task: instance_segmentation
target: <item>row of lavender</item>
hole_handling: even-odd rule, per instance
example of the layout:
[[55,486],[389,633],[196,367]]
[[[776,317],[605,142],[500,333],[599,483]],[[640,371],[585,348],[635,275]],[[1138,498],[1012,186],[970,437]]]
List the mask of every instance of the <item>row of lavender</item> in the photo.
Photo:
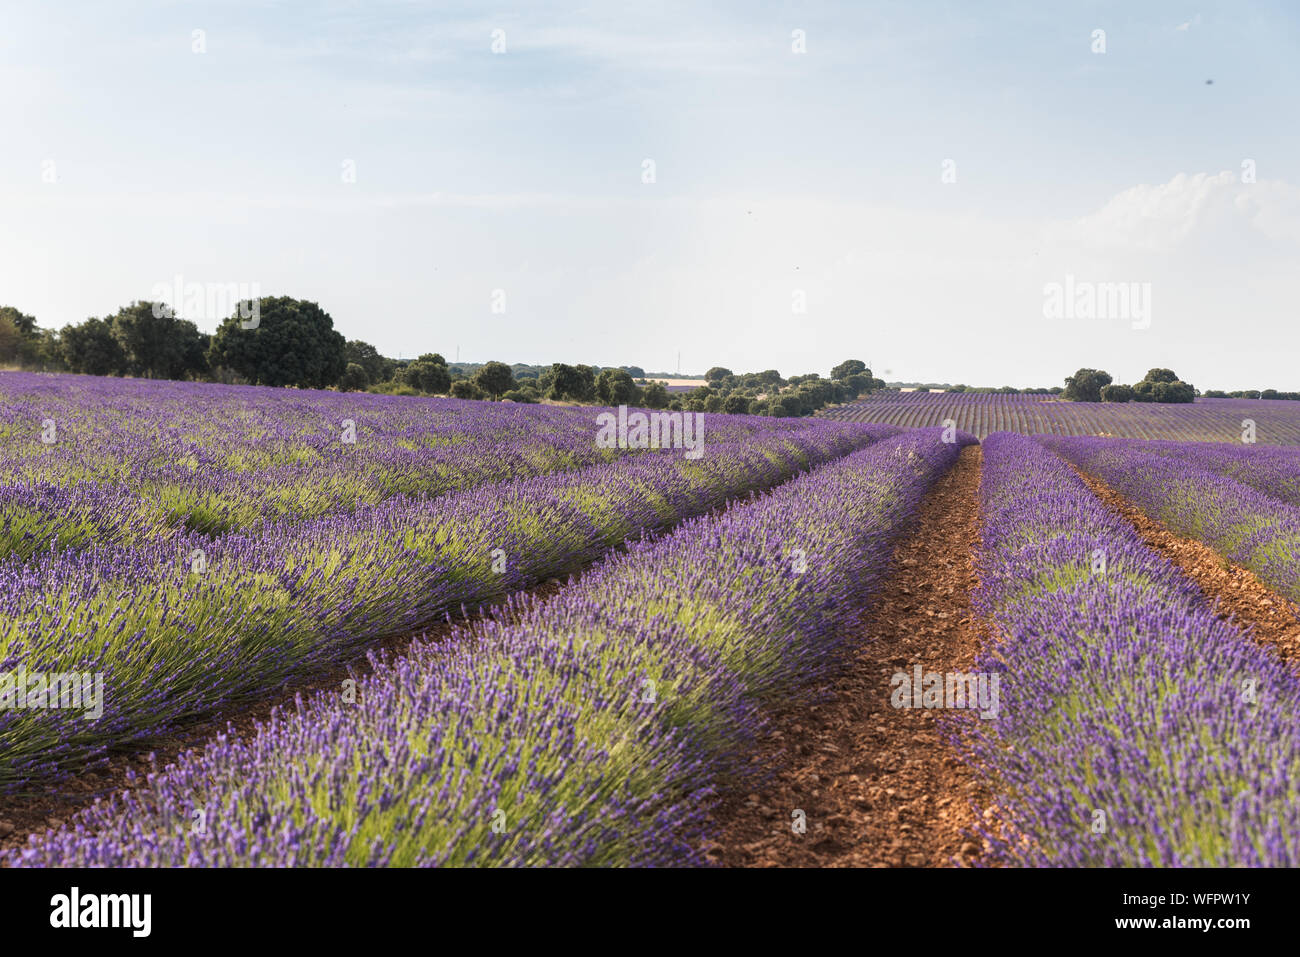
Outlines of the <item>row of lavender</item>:
[[[1279,499],[1293,506],[1300,506],[1300,448],[1251,444],[1183,443],[1161,441],[1143,443],[1142,450],[1170,457],[1186,465],[1219,474]],[[1116,442],[1119,447],[1132,444]]]
[[983,829],[997,856],[1007,862],[1039,866],[1298,865],[1300,858],[1300,679],[1273,656],[1213,613],[1191,582],[1142,542],[1133,528],[1099,501],[1064,461],[1030,438],[1002,433],[985,440],[982,503],[985,523],[978,607],[1001,629],[1003,640],[984,650],[978,667],[1003,674],[1001,716],[992,721],[971,720],[954,726],[962,747],[991,784],[999,822]]
[[1129,498],[1139,508],[1177,533],[1199,539],[1224,556],[1255,572],[1264,582],[1288,598],[1300,601],[1300,508],[1288,500],[1300,475],[1300,454],[1278,449],[1241,451],[1223,446],[1164,445],[1152,451],[1143,444],[1104,439],[1043,437],[1043,443]]
[[[600,447],[595,440],[598,410],[259,388],[2,373],[0,385],[0,557],[119,541],[132,544],[192,531],[214,534],[365,508],[396,496],[427,497],[493,482],[613,461],[627,450]],[[729,444],[759,435],[797,431],[801,423],[741,416],[710,416],[703,443]]]
[[547,601],[518,600],[489,621],[457,632],[447,644],[415,646],[403,659],[381,662],[350,697],[321,692],[290,713],[277,713],[245,741],[224,736],[152,776],[146,789],[97,805],[10,859],[27,865],[167,865],[700,864],[697,839],[711,792],[744,772],[743,758],[761,723],[759,704],[822,675],[888,560],[892,541],[930,484],[956,459],[958,448],[934,431],[898,436],[823,466],[763,497],[690,522],[662,540],[641,542]]
[[141,740],[246,695],[263,692],[366,641],[423,627],[458,607],[482,605],[594,560],[614,545],[718,507],[737,496],[781,483],[800,471],[860,448],[893,428],[807,423],[803,428],[713,447],[697,461],[672,451],[648,452],[579,470],[483,486],[428,501],[400,497],[365,510],[302,522],[284,522],[212,540],[194,531],[161,541],[45,553],[25,562],[0,562],[0,676],[102,676],[102,700],[84,707],[48,707],[48,693],[36,706],[0,708],[0,785],[9,787],[93,760],[111,746]]

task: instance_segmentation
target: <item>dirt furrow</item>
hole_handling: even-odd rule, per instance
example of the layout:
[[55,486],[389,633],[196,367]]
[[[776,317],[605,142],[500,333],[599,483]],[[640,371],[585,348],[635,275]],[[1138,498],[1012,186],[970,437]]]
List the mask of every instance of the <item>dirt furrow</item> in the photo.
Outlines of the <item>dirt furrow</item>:
[[[978,488],[982,450],[972,445],[922,502],[914,530],[896,548],[893,572],[874,599],[862,627],[860,643],[850,653],[841,676],[808,703],[773,713],[771,734],[756,758],[766,782],[756,793],[726,796],[714,813],[716,842],[706,849],[712,859],[725,866],[944,866],[969,860],[982,851],[962,834],[974,821],[971,802],[985,797],[976,779],[936,730],[936,711],[893,707],[891,677],[921,664],[926,672],[970,672],[984,631],[970,604],[979,529]],[[797,812],[804,812],[804,833],[796,832]]]
[[1237,625],[1251,628],[1257,640],[1274,649],[1292,666],[1300,668],[1300,607],[1264,584],[1253,572],[1224,558],[1208,546],[1194,539],[1178,536],[1098,478],[1076,468],[1081,478],[1101,501],[1131,524],[1146,543],[1179,568],[1196,583],[1221,618]]

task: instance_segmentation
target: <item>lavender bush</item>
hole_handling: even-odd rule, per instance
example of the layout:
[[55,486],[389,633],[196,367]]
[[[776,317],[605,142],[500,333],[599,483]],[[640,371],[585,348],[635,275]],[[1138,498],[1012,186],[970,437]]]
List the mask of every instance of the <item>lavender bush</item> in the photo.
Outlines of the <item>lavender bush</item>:
[[484,604],[594,560],[627,539],[713,509],[734,497],[778,484],[800,471],[861,447],[892,430],[808,423],[802,428],[712,447],[699,461],[671,451],[648,452],[582,470],[488,485],[434,499],[397,498],[358,512],[276,524],[215,539],[193,532],[152,543],[49,552],[25,561],[0,562],[0,671],[103,673],[106,699],[103,717],[89,721],[80,710],[0,709],[0,784],[10,786],[91,760],[110,747],[157,735],[184,720],[304,673],[366,640],[413,631],[458,607]]
[[[1265,583],[1292,600],[1300,601],[1300,509],[1273,495],[1196,464],[1198,459],[1215,461],[1226,470],[1249,471],[1252,453],[1248,452],[1234,462],[1212,447],[1208,455],[1193,446],[1186,454],[1152,453],[1137,445],[1098,439],[1060,439],[1048,441],[1073,463],[1096,475],[1148,514],[1179,534],[1199,539],[1223,555],[1254,571]],[[1274,467],[1285,460],[1273,455]]]
[[1194,443],[1161,441],[1142,443],[1142,451],[1163,455],[1203,470],[1217,473],[1281,500],[1292,506],[1300,506],[1300,449],[1280,446],[1236,443]]
[[891,438],[799,477],[763,497],[687,523],[662,540],[641,542],[547,601],[517,601],[484,623],[461,629],[445,644],[418,644],[400,659],[379,661],[352,699],[323,692],[260,725],[246,741],[223,736],[150,777],[147,788],[103,801],[9,859],[17,865],[157,866],[699,864],[697,840],[712,791],[738,773],[761,720],[756,705],[768,696],[791,694],[830,667],[837,644],[886,567],[892,543],[929,484],[953,462],[960,446],[941,442],[937,431]]
[[1096,499],[1066,463],[1032,439],[1002,432],[986,439],[981,493],[985,525],[977,607],[1001,629],[1000,641],[983,651],[978,667],[1002,672],[1002,714],[993,721],[955,719],[954,733],[991,786],[996,816],[1006,825],[982,828],[995,856],[1008,863],[1038,866],[1297,866],[1300,855],[1300,679],[1274,656],[1213,614],[1189,579],[1141,542],[1133,528]]

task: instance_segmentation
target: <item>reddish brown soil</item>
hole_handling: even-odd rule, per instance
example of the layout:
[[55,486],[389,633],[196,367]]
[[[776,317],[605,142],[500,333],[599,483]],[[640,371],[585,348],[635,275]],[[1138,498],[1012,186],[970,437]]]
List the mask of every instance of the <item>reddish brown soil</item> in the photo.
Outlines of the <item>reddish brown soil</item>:
[[[970,860],[983,849],[962,835],[975,820],[970,801],[986,797],[971,773],[935,730],[935,711],[896,709],[890,704],[892,674],[920,662],[927,671],[970,671],[983,632],[970,604],[979,527],[978,486],[982,450],[975,446],[964,449],[958,462],[922,502],[914,531],[895,549],[895,570],[873,601],[858,644],[850,653],[841,676],[806,703],[770,715],[773,729],[756,759],[770,781],[754,794],[725,796],[714,813],[716,842],[705,848],[711,859],[727,866],[943,866]],[[794,834],[791,813],[798,808],[806,813],[806,833]]]
[[1252,629],[1256,639],[1275,650],[1290,664],[1300,667],[1300,607],[1263,584],[1252,571],[1229,561],[1201,542],[1175,535],[1161,523],[1149,517],[1126,498],[1092,475],[1079,471],[1080,476],[1094,493],[1109,507],[1130,522],[1148,545],[1163,555],[1196,583],[1222,619]]

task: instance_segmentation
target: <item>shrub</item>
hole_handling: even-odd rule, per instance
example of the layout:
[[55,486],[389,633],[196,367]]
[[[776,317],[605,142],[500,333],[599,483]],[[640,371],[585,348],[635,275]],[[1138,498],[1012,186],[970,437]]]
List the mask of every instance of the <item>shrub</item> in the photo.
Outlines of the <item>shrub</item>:
[[1100,392],[1100,397],[1103,402],[1112,402],[1121,403],[1134,401],[1134,390],[1132,386],[1121,384],[1111,384],[1103,387]]
[[357,363],[351,362],[346,365],[344,373],[340,378],[338,385],[338,389],[345,392],[358,391],[363,391],[369,386],[369,378],[364,367]]

